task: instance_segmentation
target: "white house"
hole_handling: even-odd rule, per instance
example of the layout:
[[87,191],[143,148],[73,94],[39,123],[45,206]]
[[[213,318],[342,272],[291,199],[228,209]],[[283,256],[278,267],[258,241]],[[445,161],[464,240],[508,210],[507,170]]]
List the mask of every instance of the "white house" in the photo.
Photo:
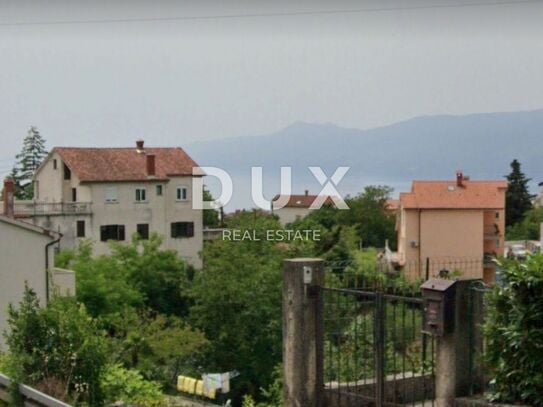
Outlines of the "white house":
[[13,200],[13,182],[8,179],[5,183],[3,196],[4,200],[4,214],[0,215],[0,350],[4,345],[2,334],[7,327],[7,310],[10,303],[16,305],[21,301],[24,292],[25,284],[36,292],[42,305],[46,304],[49,298],[55,293],[62,295],[75,295],[75,277],[73,272],[54,268],[55,249],[62,235],[14,218],[12,218]]
[[145,239],[154,231],[164,238],[163,248],[176,250],[183,258],[196,267],[201,267],[200,251],[203,245],[203,214],[201,209],[192,209],[192,188],[194,173],[200,174],[198,165],[180,148],[146,148],[140,139],[133,148],[87,148],[57,147],[52,150],[36,172],[34,179],[34,201],[16,201],[14,209],[17,218],[26,218],[34,224],[63,233],[61,247],[74,248],[82,238],[93,240],[95,253],[108,253],[108,240],[128,241],[135,232]]
[[[308,215],[313,210],[311,206],[315,200],[320,196],[316,195],[310,195],[308,190],[305,190],[304,195],[291,195],[287,196],[277,195],[273,198],[271,207],[272,213],[278,216],[282,225],[285,225],[301,219]],[[324,202],[324,205],[333,205],[333,200],[328,196]],[[284,206],[280,206],[278,202],[283,200],[287,201]]]

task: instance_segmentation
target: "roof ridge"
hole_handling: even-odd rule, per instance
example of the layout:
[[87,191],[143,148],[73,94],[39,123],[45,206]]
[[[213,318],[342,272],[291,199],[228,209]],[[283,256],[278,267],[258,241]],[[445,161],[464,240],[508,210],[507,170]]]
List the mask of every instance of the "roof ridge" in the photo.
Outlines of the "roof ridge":
[[[76,147],[60,146],[56,146],[51,150],[58,149],[67,149],[96,150],[114,150],[112,149],[119,150],[136,150],[136,147]],[[150,149],[179,149],[183,150],[183,148],[179,146],[171,147],[160,147],[146,146],[143,150]]]

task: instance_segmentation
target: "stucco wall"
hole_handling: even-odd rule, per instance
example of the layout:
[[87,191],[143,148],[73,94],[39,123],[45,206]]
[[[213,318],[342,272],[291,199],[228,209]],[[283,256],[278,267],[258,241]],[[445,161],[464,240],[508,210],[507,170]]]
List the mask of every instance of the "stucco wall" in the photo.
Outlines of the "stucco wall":
[[[77,220],[85,221],[85,238],[93,241],[96,254],[109,253],[109,246],[100,240],[100,226],[105,225],[125,225],[126,242],[137,232],[137,224],[149,223],[149,233],[156,232],[164,238],[163,248],[177,250],[179,255],[195,266],[200,268],[202,264],[199,254],[203,247],[203,214],[201,210],[192,209],[192,176],[171,177],[168,182],[153,182],[81,183],[76,174],[72,172],[70,180],[63,180],[63,162],[58,154],[53,153],[36,176],[39,201],[54,202],[72,202],[72,188],[77,188],[77,202],[91,202],[91,215],[37,216],[32,220],[35,224],[64,234],[61,244],[62,248],[74,248],[81,239],[76,236]],[[171,222],[194,222],[194,238],[171,238]],[[106,190],[110,187],[116,187],[118,200],[114,203],[106,203]],[[135,188],[146,188],[147,202],[135,202]],[[187,187],[188,195],[186,201],[176,201],[176,190],[180,186]],[[157,196],[156,185],[163,185],[163,196]],[[57,159],[57,170],[52,164]]]
[[[25,281],[38,295],[42,304],[46,301],[45,245],[53,240],[45,235],[31,231],[0,221],[0,333],[7,329],[6,317],[9,303],[18,304],[24,291]],[[52,246],[49,251],[51,264],[54,260],[54,251]],[[2,335],[0,335],[0,349],[4,344]]]
[[[64,180],[63,159],[54,151],[44,163],[36,175],[37,186],[35,184],[35,192],[37,192],[35,199],[38,201],[49,202],[72,202],[72,188],[77,188],[77,202],[91,202],[91,196],[90,187],[81,184],[76,174],[72,172],[70,180]],[[54,167],[54,160],[58,161],[56,169]]]
[[278,209],[274,209],[274,214],[278,216],[280,221],[282,225],[287,225],[285,224],[291,223],[308,215],[312,211],[308,208],[285,207]]
[[[426,259],[430,259],[431,267],[438,268],[446,266],[450,263],[450,268],[461,269],[465,277],[483,278],[482,262],[484,251],[484,210],[439,210],[403,210],[401,220],[399,235],[399,254],[405,261],[405,274],[412,278],[422,277]],[[430,276],[436,274],[438,270],[430,269]],[[418,242],[414,247],[411,242]]]

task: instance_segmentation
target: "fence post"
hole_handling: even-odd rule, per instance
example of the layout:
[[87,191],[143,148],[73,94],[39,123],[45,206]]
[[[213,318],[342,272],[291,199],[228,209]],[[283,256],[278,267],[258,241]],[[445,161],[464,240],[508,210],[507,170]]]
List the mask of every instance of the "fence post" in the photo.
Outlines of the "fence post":
[[324,262],[320,259],[301,258],[285,260],[283,270],[283,355],[284,377],[284,406],[289,407],[318,407],[322,406],[323,384],[323,304],[321,288],[324,283]]
[[470,319],[469,310],[470,284],[475,280],[471,279],[464,279],[456,281],[454,328],[453,332],[437,338],[437,346],[435,379],[436,385],[436,397],[437,407],[450,407],[454,406],[455,398],[469,395],[470,385]]
[[384,405],[385,399],[385,351],[386,353],[385,344],[385,332],[386,310],[384,302],[383,293],[377,291],[375,299],[375,327],[374,338],[375,360],[375,365],[376,387],[375,391],[376,401],[376,405],[380,406]]

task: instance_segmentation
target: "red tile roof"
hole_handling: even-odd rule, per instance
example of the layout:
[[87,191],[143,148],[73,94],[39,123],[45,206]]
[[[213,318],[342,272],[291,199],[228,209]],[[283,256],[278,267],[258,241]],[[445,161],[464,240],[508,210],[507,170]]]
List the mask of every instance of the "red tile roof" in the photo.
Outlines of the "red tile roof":
[[[309,208],[316,199],[317,199],[318,195],[309,195],[303,194],[305,195],[291,195],[285,207]],[[327,197],[323,205],[332,205],[334,204],[333,200],[329,197]],[[277,201],[282,195],[276,195],[273,199],[273,201]]]
[[[165,180],[172,176],[181,176],[192,175],[194,167],[199,167],[182,148],[145,148],[144,153],[138,151],[134,148],[84,148],[56,147],[51,152],[57,152],[68,167],[83,182],[113,182],[132,181]],[[146,170],[146,155],[155,155],[155,176],[148,176]]]
[[411,193],[400,193],[400,204],[402,208],[409,209],[503,209],[505,206],[505,191],[508,185],[506,181],[473,181],[463,180],[463,186],[458,186],[456,181],[413,181]]
[[391,211],[395,211],[399,209],[400,205],[400,200],[398,199],[387,199],[385,203],[385,209],[387,209]]

